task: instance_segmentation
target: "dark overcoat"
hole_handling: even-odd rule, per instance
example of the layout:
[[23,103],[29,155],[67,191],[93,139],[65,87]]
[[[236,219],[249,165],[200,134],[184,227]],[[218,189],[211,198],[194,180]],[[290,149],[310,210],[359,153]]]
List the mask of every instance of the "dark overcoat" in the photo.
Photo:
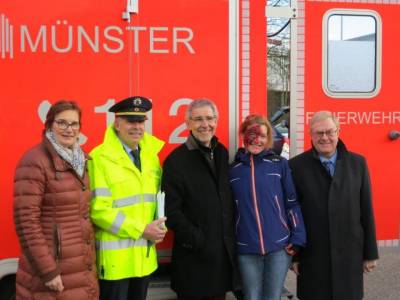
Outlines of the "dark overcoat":
[[338,153],[335,172],[332,179],[322,164],[314,148],[293,158],[289,162],[302,209],[307,235],[307,245],[299,257],[300,274],[297,281],[297,291],[299,299],[306,300],[319,299],[330,300],[358,300],[363,298],[363,261],[378,259],[378,254],[376,241],[369,174],[365,159],[360,155],[348,151],[343,143],[339,140],[337,149]]
[[234,281],[234,258],[233,205],[228,178],[228,152],[222,144],[218,143],[213,152],[216,168],[216,173],[213,172],[203,153],[193,143],[192,136],[188,141],[177,148],[166,158],[163,168],[162,189],[166,195],[166,205],[167,227],[175,232],[171,266],[171,288],[179,294],[187,296],[203,297],[221,295],[228,291],[233,289]]

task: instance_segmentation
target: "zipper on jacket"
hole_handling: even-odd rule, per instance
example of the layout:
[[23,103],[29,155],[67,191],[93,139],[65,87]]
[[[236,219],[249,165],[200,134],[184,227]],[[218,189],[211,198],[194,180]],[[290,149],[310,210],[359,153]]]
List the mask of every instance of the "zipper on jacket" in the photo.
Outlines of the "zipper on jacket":
[[259,239],[261,251],[262,255],[263,255],[267,254],[264,248],[264,242],[263,235],[260,218],[258,206],[257,196],[256,192],[254,163],[253,156],[254,155],[250,154],[250,158],[251,176],[251,182],[252,186],[253,198],[254,207],[256,215],[256,219],[259,235]]
[[58,264],[60,257],[61,259],[61,238],[60,234],[59,225],[57,224],[55,224],[55,232],[54,236],[55,250],[55,259]]

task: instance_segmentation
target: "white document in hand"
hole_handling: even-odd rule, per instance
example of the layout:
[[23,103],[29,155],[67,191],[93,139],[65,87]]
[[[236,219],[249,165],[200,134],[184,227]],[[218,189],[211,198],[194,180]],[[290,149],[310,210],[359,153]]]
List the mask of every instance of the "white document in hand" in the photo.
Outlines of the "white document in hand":
[[159,191],[157,194],[157,219],[159,219],[163,217],[165,217],[165,193]]

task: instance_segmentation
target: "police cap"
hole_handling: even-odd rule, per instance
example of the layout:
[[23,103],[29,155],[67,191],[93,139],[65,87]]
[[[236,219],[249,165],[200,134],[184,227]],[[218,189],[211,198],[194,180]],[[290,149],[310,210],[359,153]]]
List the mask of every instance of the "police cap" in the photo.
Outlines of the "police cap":
[[128,120],[133,121],[142,121],[147,120],[146,112],[150,111],[152,108],[152,102],[148,99],[144,97],[140,96],[133,96],[120,101],[113,105],[109,110],[109,112],[114,112],[116,116],[124,117]]

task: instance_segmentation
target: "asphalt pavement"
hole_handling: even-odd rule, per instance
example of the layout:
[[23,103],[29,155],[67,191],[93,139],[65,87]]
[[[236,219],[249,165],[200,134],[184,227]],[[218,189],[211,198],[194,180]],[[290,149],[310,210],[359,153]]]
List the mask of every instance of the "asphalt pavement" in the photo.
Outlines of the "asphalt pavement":
[[[364,288],[365,294],[364,300],[400,300],[400,246],[395,247],[387,247],[379,248],[379,252],[380,258],[378,262],[378,267],[372,272],[368,274],[365,274]],[[162,276],[151,283],[148,295],[148,300],[169,300],[176,299],[176,294],[170,289],[168,279],[166,276]],[[293,272],[289,271],[285,284],[285,286],[289,292],[289,294],[281,299],[298,299],[295,297],[289,297],[296,294],[295,279]],[[232,294],[228,294],[227,299],[232,300],[236,299]]]

